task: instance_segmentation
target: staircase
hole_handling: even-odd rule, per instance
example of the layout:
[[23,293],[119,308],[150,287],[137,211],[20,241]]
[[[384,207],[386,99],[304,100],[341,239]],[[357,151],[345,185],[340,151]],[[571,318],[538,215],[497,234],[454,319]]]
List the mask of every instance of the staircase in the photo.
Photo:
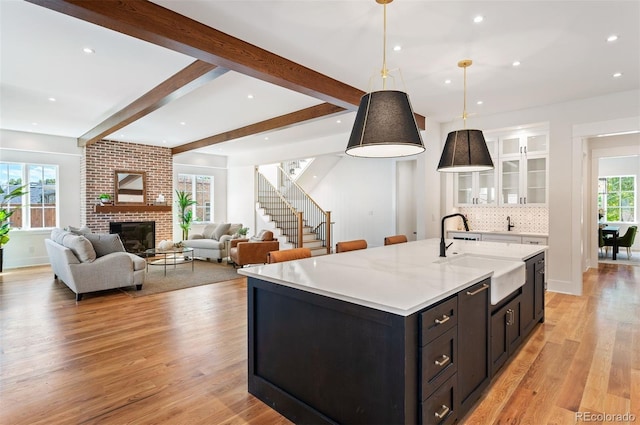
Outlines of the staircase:
[[330,253],[331,243],[330,230],[330,212],[323,211],[295,182],[283,168],[279,166],[279,189],[270,183],[265,176],[256,169],[256,210],[263,217],[264,221],[269,223],[274,235],[281,243],[285,249],[300,247],[309,248],[314,256]]

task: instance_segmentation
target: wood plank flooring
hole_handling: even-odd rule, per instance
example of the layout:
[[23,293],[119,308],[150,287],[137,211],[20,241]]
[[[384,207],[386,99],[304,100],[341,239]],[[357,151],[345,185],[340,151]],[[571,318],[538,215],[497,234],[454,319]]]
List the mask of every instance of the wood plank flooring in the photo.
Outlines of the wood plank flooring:
[[[247,392],[246,283],[244,278],[216,284],[136,298],[132,298],[118,290],[86,295],[80,303],[75,302],[73,292],[54,279],[49,266],[5,271],[0,276],[0,424],[290,424],[287,420]],[[497,377],[473,410],[460,423],[473,425],[496,424],[575,424],[576,412],[636,415],[636,424],[640,422],[640,271],[638,267],[603,264],[584,274],[584,295],[579,297],[547,292],[546,318]]]

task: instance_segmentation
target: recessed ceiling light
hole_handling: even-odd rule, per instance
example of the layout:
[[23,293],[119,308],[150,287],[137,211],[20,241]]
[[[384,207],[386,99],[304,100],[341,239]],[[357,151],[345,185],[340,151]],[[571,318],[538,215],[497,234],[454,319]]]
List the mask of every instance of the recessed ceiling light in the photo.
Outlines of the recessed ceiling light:
[[34,126],[37,126],[39,124],[36,122],[32,122],[33,127]]
[[607,42],[613,42],[618,40],[618,36],[614,34],[610,35],[607,39]]
[[484,19],[485,18],[481,15],[477,15],[479,16],[474,17],[473,22],[476,23],[481,23]]
[[166,140],[162,140],[162,143],[165,144],[168,142]]
[[446,84],[451,84],[452,81],[449,79],[448,79],[443,82]]
[[516,62],[515,60],[512,64],[513,67],[517,67],[521,65],[521,62],[516,60]]
[[264,137],[264,140],[269,140],[269,137]]
[[481,105],[484,103],[482,102],[484,101],[480,100],[476,102],[477,105]]
[[393,47],[393,50],[396,51],[400,51],[402,50],[402,46],[398,45],[397,45]]
[[613,74],[614,79],[615,78],[618,78],[622,76],[623,74],[619,72],[617,72]]
[[120,134],[120,137],[125,137],[125,134]]
[[47,99],[51,102],[56,102],[56,98],[52,97],[50,97]]
[[95,53],[95,50],[91,48],[87,47],[85,47],[84,49],[83,47],[83,52],[87,54],[91,54]]
[[179,125],[186,126],[186,122],[183,121],[179,123],[181,124]]
[[341,122],[341,120],[337,120],[336,123],[340,124]]
[[253,99],[255,97],[251,94],[250,94],[246,97],[249,99]]

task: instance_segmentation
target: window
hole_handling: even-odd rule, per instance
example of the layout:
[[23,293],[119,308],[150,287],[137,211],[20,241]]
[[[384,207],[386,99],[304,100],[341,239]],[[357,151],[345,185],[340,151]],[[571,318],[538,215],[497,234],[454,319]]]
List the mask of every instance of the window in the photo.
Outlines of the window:
[[27,195],[23,198],[16,198],[10,201],[9,208],[18,208],[10,218],[10,227],[29,229],[51,228],[57,226],[57,213],[58,209],[57,198],[57,184],[58,166],[54,165],[12,163],[0,162],[0,185],[5,194],[20,186],[27,185]]
[[214,220],[212,216],[214,188],[213,182],[214,180],[213,176],[182,174],[178,174],[177,190],[184,191],[191,194],[191,198],[197,202],[192,208],[194,212],[194,221],[210,222]]
[[636,176],[617,176],[615,177],[603,177],[599,178],[598,208],[603,212],[605,222],[635,222]]

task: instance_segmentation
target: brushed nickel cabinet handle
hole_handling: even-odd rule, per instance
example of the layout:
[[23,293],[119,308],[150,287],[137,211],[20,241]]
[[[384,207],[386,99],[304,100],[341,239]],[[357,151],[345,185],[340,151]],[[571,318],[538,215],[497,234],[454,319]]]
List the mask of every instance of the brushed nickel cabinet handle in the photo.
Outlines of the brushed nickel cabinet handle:
[[477,294],[489,288],[489,285],[487,284],[483,284],[482,287],[472,292],[471,291],[467,291],[466,294],[472,296]]
[[443,314],[441,319],[435,319],[434,322],[439,325],[444,323],[451,319],[450,318],[450,317],[446,315]]
[[442,404],[441,409],[439,412],[435,412],[435,416],[439,419],[441,419],[443,418],[449,413],[450,409],[448,406]]
[[443,359],[439,361],[437,360],[434,361],[434,364],[441,367],[449,362],[450,358],[446,355],[443,354],[440,358]]

